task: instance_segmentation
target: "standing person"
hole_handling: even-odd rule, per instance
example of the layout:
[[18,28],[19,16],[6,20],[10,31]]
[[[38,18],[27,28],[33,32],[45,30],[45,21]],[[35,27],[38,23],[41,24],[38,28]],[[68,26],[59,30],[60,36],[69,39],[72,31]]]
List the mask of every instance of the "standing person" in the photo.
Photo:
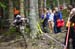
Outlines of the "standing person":
[[[64,42],[67,43],[66,46],[67,44],[66,48],[69,49],[69,41],[71,37],[72,41],[72,45],[73,49],[75,49],[75,7],[71,10],[70,15],[70,21],[69,19],[70,23],[70,26],[69,29],[70,27],[69,34],[65,36],[67,36],[69,37],[68,38],[66,37],[66,40],[68,42]],[[68,39],[68,41],[67,40]]]
[[62,20],[62,14],[60,10],[59,12],[59,10],[56,6],[54,16],[54,33],[58,33],[61,32],[61,27],[57,27],[57,21],[58,19]]
[[50,30],[51,34],[53,32],[54,22],[54,18],[53,20],[54,16],[54,10],[52,10],[54,9],[50,10],[50,16],[48,21]]
[[[72,5],[68,5],[67,9],[67,13],[69,14],[70,13],[72,8],[73,8]],[[66,30],[68,28],[69,22],[70,21],[67,21],[66,26]],[[68,17],[68,20],[69,20],[70,17]],[[66,15],[68,16],[70,15]]]
[[43,26],[42,24],[43,30],[46,34],[48,32],[47,28],[48,30],[48,20],[50,15],[49,10],[48,8],[44,8],[43,13],[41,16],[43,20]]
[[[70,23],[69,19],[70,21],[70,16],[68,15],[69,16],[66,24],[66,28],[67,32],[65,38],[64,44],[66,45],[66,41],[68,32],[69,27],[68,29],[69,25],[70,27]],[[70,48],[70,41],[69,41],[71,37],[70,36],[69,34],[68,36],[67,47],[65,48],[70,49],[69,46]],[[67,10],[67,11],[69,15],[73,7],[71,6],[73,5],[68,5]]]

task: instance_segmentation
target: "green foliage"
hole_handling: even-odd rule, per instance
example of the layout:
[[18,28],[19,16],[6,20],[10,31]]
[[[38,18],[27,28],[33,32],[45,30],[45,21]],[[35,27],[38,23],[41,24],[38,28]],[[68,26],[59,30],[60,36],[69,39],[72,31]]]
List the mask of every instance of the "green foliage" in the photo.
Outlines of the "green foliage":
[[[8,37],[12,36],[17,37],[19,38],[20,35],[21,37],[21,33],[20,33],[15,29],[17,28],[12,26],[8,29],[10,30],[3,34],[6,36],[10,36]],[[30,28],[28,24],[25,29],[25,33],[28,37],[30,33]]]
[[9,32],[16,32],[16,28],[14,27],[10,27]]
[[25,32],[29,33],[30,31],[30,26],[28,25],[26,25]]
[[3,19],[2,20],[1,18],[0,23],[1,28],[5,27],[5,26],[7,22]]
[[0,7],[5,8],[6,8],[6,5],[1,2],[0,3]]
[[30,32],[31,34],[30,30],[30,26],[27,24],[25,28],[25,33],[29,38],[30,36]]
[[63,19],[66,20],[68,16],[67,8],[66,10],[65,8],[62,12],[63,16]]
[[8,32],[5,33],[5,35],[9,36],[15,33],[16,35],[16,28],[14,27],[10,27]]

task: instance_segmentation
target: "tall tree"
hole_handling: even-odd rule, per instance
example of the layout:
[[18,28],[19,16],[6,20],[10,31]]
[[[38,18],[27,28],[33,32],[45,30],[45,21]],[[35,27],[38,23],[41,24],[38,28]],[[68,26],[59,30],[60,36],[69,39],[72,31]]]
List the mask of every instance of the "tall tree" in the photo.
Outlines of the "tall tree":
[[40,0],[41,4],[40,3],[41,7],[42,9],[43,7],[44,0]]
[[75,0],[70,0],[70,4],[72,5],[75,4]]
[[25,0],[25,14],[27,18],[29,15],[29,0]]
[[44,1],[45,0],[38,0],[38,4],[39,10],[39,17],[40,17],[43,11],[44,3],[43,5]]
[[38,16],[37,12],[36,12],[38,8],[37,9],[38,5],[38,0],[30,0],[30,15],[29,19],[30,17],[30,22],[31,34],[32,38],[35,38],[38,31],[37,26],[37,16]]
[[25,17],[24,12],[24,0],[20,0],[20,15],[23,17]]
[[[20,0],[20,15],[24,18],[25,17],[24,12],[24,0]],[[27,47],[27,42],[26,41],[27,37],[24,31],[24,28],[21,32],[24,39],[24,44],[25,42],[24,46],[25,44],[24,48],[26,49]],[[23,27],[24,27],[24,26],[23,25]]]
[[[14,15],[13,12],[13,1],[11,0],[9,0],[9,19],[12,20],[13,20]],[[10,20],[10,22],[11,22],[11,21]]]
[[48,0],[44,0],[44,7],[46,7],[46,1]]

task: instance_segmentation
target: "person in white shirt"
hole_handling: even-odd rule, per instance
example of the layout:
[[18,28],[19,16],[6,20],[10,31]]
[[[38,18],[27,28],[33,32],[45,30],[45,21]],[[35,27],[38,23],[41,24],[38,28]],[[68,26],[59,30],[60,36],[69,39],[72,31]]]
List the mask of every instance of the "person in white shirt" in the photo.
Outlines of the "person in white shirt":
[[53,32],[54,22],[54,11],[50,10],[50,16],[48,21],[50,30],[50,32]]

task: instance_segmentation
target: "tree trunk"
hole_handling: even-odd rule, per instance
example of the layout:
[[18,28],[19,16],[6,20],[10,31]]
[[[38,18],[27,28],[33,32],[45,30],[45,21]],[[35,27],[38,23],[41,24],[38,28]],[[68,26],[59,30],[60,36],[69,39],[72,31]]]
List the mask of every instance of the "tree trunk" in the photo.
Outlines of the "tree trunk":
[[73,5],[75,5],[75,0],[70,0],[70,4]]
[[39,1],[41,2],[41,8],[43,8],[43,2],[44,4],[43,0]]
[[66,6],[65,0],[63,0],[63,3],[64,8],[65,10]]
[[31,32],[31,37],[34,38],[35,38],[38,31],[37,26],[37,18],[38,14],[36,13],[38,13],[37,8],[38,10],[37,6],[38,8],[38,0],[30,0],[30,18],[29,16],[30,20],[30,24]]
[[38,3],[39,9],[39,17],[41,17],[41,15],[43,12],[43,6],[44,8],[43,2],[44,4],[43,0],[39,0],[38,2],[40,3]]
[[20,15],[23,17],[25,17],[24,12],[24,0],[20,0]]
[[28,14],[28,0],[25,0],[25,15],[27,18]]
[[59,8],[60,4],[59,0],[57,0],[57,4],[59,9],[61,8]]
[[12,0],[9,0],[9,17],[10,21],[9,22],[11,23],[14,17],[13,10],[13,4]]
[[46,7],[46,0],[44,0],[44,7]]

